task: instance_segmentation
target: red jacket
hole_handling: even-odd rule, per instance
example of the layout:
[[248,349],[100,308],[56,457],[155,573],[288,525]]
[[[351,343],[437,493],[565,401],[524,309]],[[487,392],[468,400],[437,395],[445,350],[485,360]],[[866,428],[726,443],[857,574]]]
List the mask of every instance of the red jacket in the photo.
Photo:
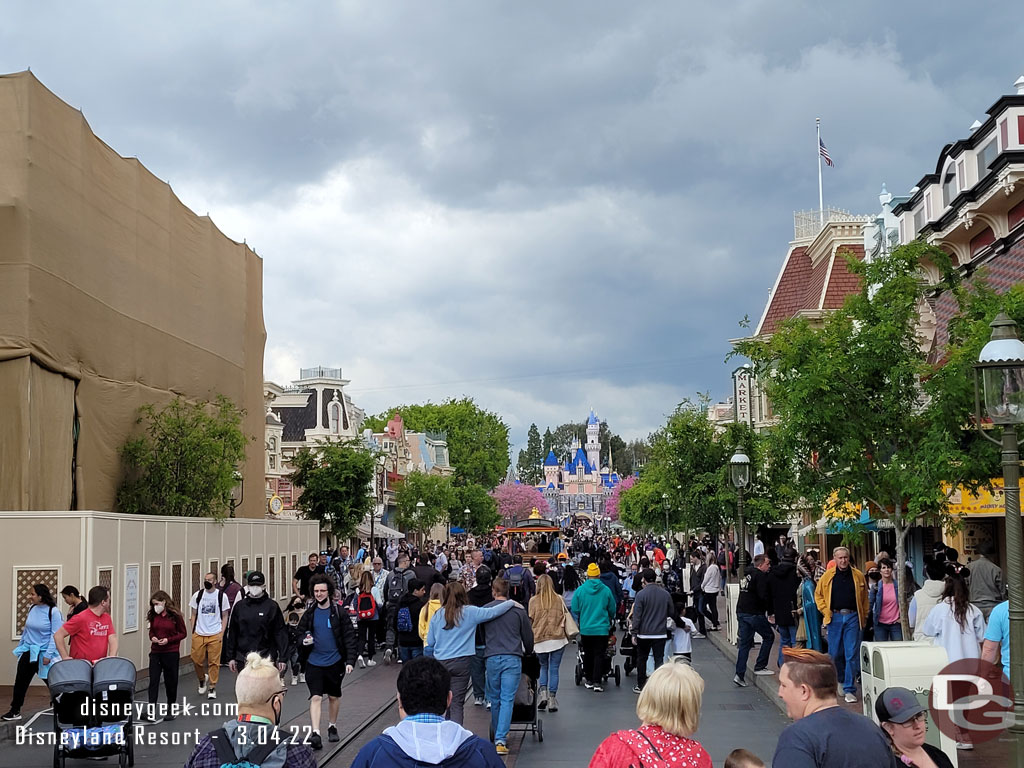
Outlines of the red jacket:
[[165,646],[152,643],[150,652],[159,653],[179,652],[179,644],[186,636],[186,630],[183,619],[179,616],[170,615],[165,612],[154,616],[149,631],[149,638],[167,638],[168,642]]
[[652,768],[664,766],[674,768],[712,768],[711,757],[697,741],[669,734],[659,726],[646,725],[636,730],[626,730],[613,733],[600,744],[589,764],[589,768],[620,768],[633,765],[648,766]]

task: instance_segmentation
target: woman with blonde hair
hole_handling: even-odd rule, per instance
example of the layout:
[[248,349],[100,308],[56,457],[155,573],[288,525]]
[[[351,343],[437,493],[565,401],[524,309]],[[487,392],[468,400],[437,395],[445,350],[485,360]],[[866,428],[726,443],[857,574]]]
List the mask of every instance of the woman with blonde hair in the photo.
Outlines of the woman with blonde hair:
[[605,739],[598,747],[589,764],[589,768],[618,768],[622,766],[668,764],[682,768],[712,768],[711,757],[692,736],[698,729],[704,681],[690,665],[677,662],[663,664],[649,678],[637,701],[637,715],[641,722],[641,728],[615,732]]
[[430,620],[441,606],[444,589],[444,585],[440,583],[434,583],[430,589],[427,604],[420,610],[418,629],[421,638],[425,643]]
[[565,616],[567,612],[564,601],[554,590],[554,584],[551,576],[545,573],[537,578],[537,593],[529,600],[528,613],[533,627],[534,637],[534,649],[540,660],[538,708],[554,712],[559,709],[556,696],[559,678],[559,666],[568,640],[565,630]]

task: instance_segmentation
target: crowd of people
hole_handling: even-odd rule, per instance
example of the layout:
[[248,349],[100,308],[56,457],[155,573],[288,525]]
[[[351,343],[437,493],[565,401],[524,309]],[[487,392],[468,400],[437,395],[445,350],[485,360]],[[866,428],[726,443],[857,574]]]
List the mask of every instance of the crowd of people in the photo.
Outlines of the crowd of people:
[[[1008,608],[1003,577],[988,548],[965,567],[952,549],[937,547],[925,564],[926,580],[918,587],[910,569],[899,572],[886,552],[857,568],[848,549],[836,547],[827,563],[812,549],[801,554],[783,537],[768,551],[759,539],[742,574],[735,547],[706,538],[684,542],[583,532],[564,538],[494,536],[412,547],[405,541],[312,554],[293,576],[293,595],[284,608],[267,593],[264,574],[251,570],[239,584],[230,563],[207,575],[182,610],[164,590],[152,594],[146,618],[150,640],[149,721],[174,719],[181,643],[189,636],[198,695],[216,699],[221,665],[238,673],[234,690],[241,710],[271,727],[280,720],[278,693],[289,684],[308,687],[312,751],[323,749],[322,726],[326,707],[326,740],[337,742],[342,680],[357,666],[399,663],[398,694],[403,720],[361,751],[356,766],[481,763],[489,765],[507,752],[512,713],[527,658],[535,659],[537,708],[558,713],[559,668],[566,648],[576,643],[586,690],[603,693],[622,627],[621,647],[632,652],[640,728],[614,733],[599,746],[590,766],[649,764],[652,754],[675,765],[710,766],[710,757],[695,740],[704,680],[691,668],[693,641],[721,629],[718,602],[730,573],[738,577],[738,655],[733,683],[743,688],[755,634],[762,638],[753,674],[774,675],[770,663],[776,640],[779,693],[795,723],[779,738],[775,765],[831,765],[821,757],[839,741],[906,757],[921,768],[947,765],[923,743],[922,710],[897,691],[876,701],[882,728],[838,705],[837,688],[847,703],[856,701],[861,640],[899,641],[905,618],[915,639],[929,639],[945,648],[950,661],[981,657],[1008,667]],[[96,660],[117,654],[118,639],[109,615],[110,595],[105,586],[92,587],[84,599],[73,585],[61,591],[68,615],[63,615],[46,584],[36,584],[26,597],[31,601],[18,648],[15,688],[5,720],[19,720],[29,682],[61,658]],[[465,702],[491,710],[491,746],[464,729]],[[215,739],[196,748],[189,766],[209,765]],[[729,766],[757,766],[758,759],[741,748],[729,756]],[[313,765],[300,750],[287,749],[285,765]],[[229,728],[223,739],[245,754]],[[957,747],[970,749],[969,735],[962,732]],[[167,702],[158,705],[162,680]]]

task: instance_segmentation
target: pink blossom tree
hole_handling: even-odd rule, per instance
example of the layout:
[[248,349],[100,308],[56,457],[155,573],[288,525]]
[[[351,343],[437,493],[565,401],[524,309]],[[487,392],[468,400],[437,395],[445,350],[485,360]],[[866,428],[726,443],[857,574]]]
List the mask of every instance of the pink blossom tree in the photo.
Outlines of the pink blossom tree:
[[613,521],[619,520],[619,501],[621,493],[630,488],[636,483],[637,479],[633,474],[620,481],[613,490],[605,505],[606,512]]
[[534,487],[523,484],[503,484],[492,490],[491,495],[497,503],[499,513],[503,520],[508,521],[522,520],[528,518],[535,506],[543,516],[551,515],[550,509],[543,495]]

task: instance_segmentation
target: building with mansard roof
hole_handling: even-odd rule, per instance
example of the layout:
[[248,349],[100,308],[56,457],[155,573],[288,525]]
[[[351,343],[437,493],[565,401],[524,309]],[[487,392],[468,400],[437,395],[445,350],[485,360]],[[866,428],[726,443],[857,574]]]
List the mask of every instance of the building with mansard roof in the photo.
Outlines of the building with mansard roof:
[[365,414],[344,391],[350,381],[343,378],[341,368],[317,367],[300,369],[300,377],[284,388],[272,382],[264,382],[264,396],[266,405],[265,452],[266,497],[278,496],[283,503],[283,510],[293,510],[297,494],[286,477],[292,470],[289,462],[299,449],[324,441],[341,441],[359,437]]
[[594,518],[605,513],[605,502],[619,482],[619,477],[612,466],[611,447],[608,447],[607,463],[601,466],[600,421],[592,409],[586,425],[586,443],[581,442],[579,437],[574,438],[568,454],[560,459],[550,450],[543,465],[544,481],[536,487],[545,497],[551,510],[560,520],[575,515]]

